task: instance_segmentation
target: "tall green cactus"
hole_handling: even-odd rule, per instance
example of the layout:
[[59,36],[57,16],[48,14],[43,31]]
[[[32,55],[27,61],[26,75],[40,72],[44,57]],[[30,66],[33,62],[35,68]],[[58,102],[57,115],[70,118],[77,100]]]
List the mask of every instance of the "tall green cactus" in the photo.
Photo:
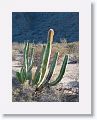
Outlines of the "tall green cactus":
[[51,82],[50,81],[51,78],[55,68],[58,57],[58,54],[60,53],[56,52],[55,54],[52,62],[50,66],[49,72],[47,72],[48,70],[48,66],[50,58],[52,45],[53,40],[54,32],[51,28],[48,33],[48,39],[46,47],[43,47],[42,55],[40,56],[42,56],[40,64],[36,71],[35,76],[33,80],[33,84],[34,82],[37,86],[37,88],[40,88],[46,85],[47,84],[51,86],[55,85],[60,82],[65,72],[66,67],[68,59],[68,55],[65,56],[64,59],[60,72],[60,73],[55,81]]
[[37,84],[38,84],[38,87],[42,84],[45,79],[47,74],[48,66],[50,58],[51,50],[53,40],[54,32],[51,28],[48,33],[48,40],[47,45],[45,49],[42,61],[41,68],[41,73],[40,78]]
[[[53,86],[59,83],[61,80],[65,72],[65,71],[67,64],[68,59],[68,55],[65,55],[62,66],[61,67],[60,73],[59,74],[57,78],[56,79],[56,80],[50,82],[53,72],[54,72],[58,57],[59,53],[57,51],[54,55],[54,57],[51,63],[50,68],[49,68],[48,67],[50,59],[52,45],[54,33],[53,29],[50,29],[48,33],[48,37],[47,44],[46,46],[43,46],[42,55],[41,53],[41,58],[39,66],[38,66],[34,77],[32,81],[32,86],[35,85],[37,85],[37,88],[39,88],[43,87],[48,84],[49,86]],[[28,41],[25,45],[24,52],[24,65],[21,69],[20,74],[18,71],[16,74],[17,77],[21,83],[24,83],[26,79],[27,80],[31,79],[31,77],[29,77],[30,75],[33,64],[33,54],[34,50],[32,47],[31,57],[32,58],[28,59],[29,45]],[[49,70],[48,72],[48,68]]]

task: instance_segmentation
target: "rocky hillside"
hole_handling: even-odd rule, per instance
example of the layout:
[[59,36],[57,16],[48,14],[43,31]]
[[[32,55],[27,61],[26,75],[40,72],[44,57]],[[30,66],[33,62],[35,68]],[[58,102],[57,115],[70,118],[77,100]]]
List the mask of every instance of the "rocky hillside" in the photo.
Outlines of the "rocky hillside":
[[79,14],[76,12],[65,12],[61,13],[51,12],[33,12],[35,13],[29,12],[13,12],[12,15],[12,38],[13,42],[24,42],[24,40],[29,40],[30,42],[39,43],[45,43],[47,40],[47,33],[50,28],[53,28],[55,32],[54,40],[55,42],[59,42],[64,38],[69,42],[78,41],[79,39]]

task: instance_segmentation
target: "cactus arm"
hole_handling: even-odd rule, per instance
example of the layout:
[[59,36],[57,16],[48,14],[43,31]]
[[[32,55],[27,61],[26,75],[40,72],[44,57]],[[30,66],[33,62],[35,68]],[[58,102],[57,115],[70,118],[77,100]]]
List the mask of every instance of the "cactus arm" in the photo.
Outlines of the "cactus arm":
[[38,66],[36,71],[35,74],[33,81],[32,79],[33,84],[37,84],[38,80],[39,82],[40,74],[41,66],[44,53],[45,52],[46,46],[43,46],[41,57],[40,61],[41,59],[39,66]]
[[48,83],[51,78],[55,68],[56,62],[57,64],[58,54],[60,53],[56,52],[55,54],[52,62],[47,76],[46,79],[46,80]]
[[48,74],[46,78],[43,82],[43,84],[42,82],[39,88],[41,88],[41,87],[46,85],[46,83],[48,83],[51,78],[55,68],[56,62],[57,64],[58,54],[60,53],[56,52],[54,55],[53,61],[51,63],[50,68]]
[[53,86],[60,82],[65,72],[66,67],[68,59],[68,55],[67,54],[64,58],[64,60],[60,71],[59,75],[55,81],[49,83],[50,86]]
[[28,72],[32,69],[33,65],[33,60],[34,56],[33,58],[34,54],[34,48],[32,48],[31,51],[31,57],[29,61]]
[[53,38],[54,32],[51,28],[48,33],[48,39],[46,49],[44,53],[42,62],[41,67],[41,71],[40,78],[38,83],[38,87],[41,85],[45,78],[47,73],[49,61],[50,57],[52,44],[53,40]]
[[45,52],[43,58],[41,66],[41,72],[42,70],[41,76],[41,80],[42,80],[46,72],[48,66],[50,55],[51,50],[49,49],[51,49],[50,42],[48,42]]
[[24,52],[24,65],[27,73],[28,67],[28,53],[29,49],[29,45],[28,41],[25,45]]

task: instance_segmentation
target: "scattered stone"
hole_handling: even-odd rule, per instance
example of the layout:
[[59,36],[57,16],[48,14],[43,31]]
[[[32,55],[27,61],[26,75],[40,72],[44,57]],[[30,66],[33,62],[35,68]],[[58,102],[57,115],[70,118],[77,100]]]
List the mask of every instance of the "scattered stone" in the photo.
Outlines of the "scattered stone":
[[69,58],[68,64],[75,64],[79,63],[79,57],[73,54],[71,54],[70,53]]

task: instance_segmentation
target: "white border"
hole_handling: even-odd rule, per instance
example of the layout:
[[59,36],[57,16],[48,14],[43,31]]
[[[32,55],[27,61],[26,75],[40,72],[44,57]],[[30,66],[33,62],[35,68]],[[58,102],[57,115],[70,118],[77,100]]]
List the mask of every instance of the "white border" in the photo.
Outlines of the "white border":
[[[0,87],[0,113],[7,114],[91,114],[91,5],[89,0],[38,0],[19,0],[21,1],[15,0],[3,0],[0,4],[0,12],[2,11],[2,13],[0,13],[0,74],[1,77],[0,82],[1,80]],[[12,26],[12,12],[16,12],[14,11],[19,12],[32,12],[38,12],[36,11],[43,12],[55,12],[79,12],[79,55],[80,59],[79,70],[79,91],[80,89],[79,96],[79,102],[16,102],[18,103],[12,102],[12,80],[11,82],[12,76]]]

